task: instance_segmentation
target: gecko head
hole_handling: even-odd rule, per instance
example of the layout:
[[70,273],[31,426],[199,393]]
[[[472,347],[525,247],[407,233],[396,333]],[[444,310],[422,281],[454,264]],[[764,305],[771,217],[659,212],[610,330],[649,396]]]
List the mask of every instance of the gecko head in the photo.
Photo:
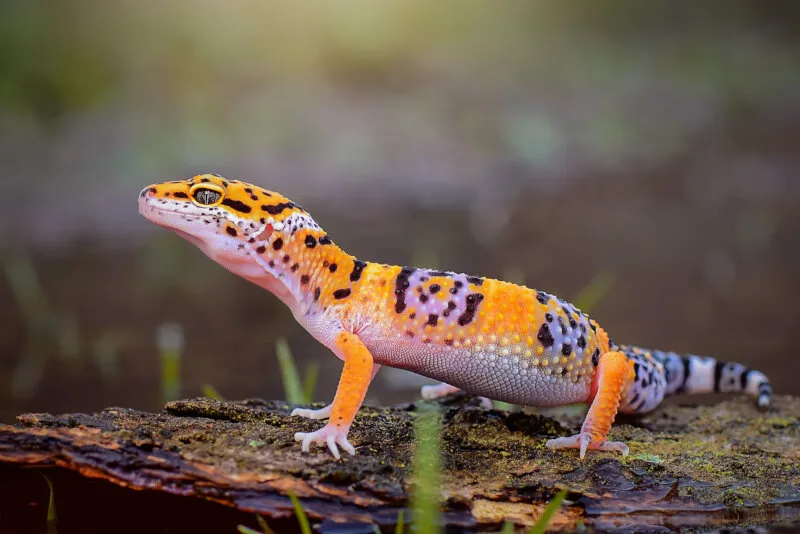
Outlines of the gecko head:
[[153,184],[144,188],[139,195],[139,211],[144,217],[158,225],[169,229],[200,248],[204,253],[236,274],[249,278],[264,276],[263,260],[258,252],[275,240],[279,234],[286,235],[291,231],[290,225],[295,224],[304,217],[308,218],[305,224],[309,225],[313,222],[301,208],[282,195],[241,181],[227,179],[215,174],[202,174],[190,179]]

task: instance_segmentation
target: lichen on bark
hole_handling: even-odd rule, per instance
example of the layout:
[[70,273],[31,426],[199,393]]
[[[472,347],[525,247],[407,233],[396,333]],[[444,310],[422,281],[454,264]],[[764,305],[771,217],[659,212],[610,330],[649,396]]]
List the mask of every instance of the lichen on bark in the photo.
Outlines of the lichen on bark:
[[[558,421],[540,414],[486,410],[474,399],[455,397],[441,404],[443,517],[449,525],[468,527],[497,527],[507,518],[521,524],[532,524],[558,489],[569,488],[568,504],[555,517],[553,528],[573,529],[579,521],[602,528],[620,524],[715,525],[745,525],[800,518],[800,398],[776,397],[774,407],[762,414],[743,397],[707,406],[665,406],[644,418],[619,418],[610,438],[629,443],[631,456],[593,451],[581,462],[574,451],[550,451],[543,446],[547,438],[574,432],[580,426],[580,417],[568,416]],[[289,491],[297,494],[311,520],[357,521],[389,526],[408,503],[416,410],[414,403],[386,408],[363,407],[350,433],[358,454],[336,461],[322,448],[304,455],[293,438],[295,432],[315,429],[322,423],[289,416],[292,405],[258,400],[224,402],[204,398],[170,402],[160,414],[112,407],[94,414],[25,414],[12,426],[0,426],[0,462],[26,466],[60,466],[126,486],[200,497],[271,517],[285,517],[292,512]]]

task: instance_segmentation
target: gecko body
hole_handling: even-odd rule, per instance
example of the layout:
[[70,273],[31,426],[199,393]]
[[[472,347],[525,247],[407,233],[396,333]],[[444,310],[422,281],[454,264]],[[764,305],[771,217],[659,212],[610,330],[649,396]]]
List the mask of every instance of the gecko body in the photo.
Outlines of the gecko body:
[[337,246],[309,213],[283,195],[240,181],[206,173],[187,180],[159,183],[144,188],[139,197],[139,212],[154,223],[170,229],[199,247],[204,253],[234,273],[272,292],[290,308],[296,320],[314,337],[345,362],[333,404],[319,410],[297,409],[292,414],[315,419],[329,419],[327,424],[315,432],[295,434],[306,452],[312,443],[325,444],[338,459],[340,447],[353,454],[355,450],[346,437],[372,379],[382,365],[405,369],[443,382],[423,389],[423,396],[431,398],[458,390],[519,405],[548,406],[585,402],[591,405],[580,433],[547,441],[551,449],[578,448],[582,458],[588,449],[627,452],[625,444],[606,440],[616,412],[643,413],[653,410],[666,395],[709,391],[744,392],[754,397],[761,408],[770,404],[771,387],[761,372],[710,358],[643,349],[614,343],[596,321],[571,304],[548,293],[502,281],[446,271],[379,264],[358,259]]

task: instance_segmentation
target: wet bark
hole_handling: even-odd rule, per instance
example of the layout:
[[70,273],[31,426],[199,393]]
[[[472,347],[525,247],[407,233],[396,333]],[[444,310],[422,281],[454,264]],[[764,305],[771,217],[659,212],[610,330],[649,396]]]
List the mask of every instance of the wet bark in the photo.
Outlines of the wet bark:
[[[552,523],[553,528],[573,529],[578,521],[601,528],[623,526],[753,525],[800,519],[800,398],[778,397],[771,411],[761,413],[742,397],[710,406],[667,406],[644,418],[618,420],[610,438],[627,442],[632,450],[629,457],[593,451],[581,462],[575,452],[551,452],[543,446],[546,438],[574,433],[580,425],[579,414],[560,416],[559,421],[542,415],[482,409],[474,399],[452,398],[442,405],[443,520],[450,526],[492,528],[507,518],[521,524],[532,524],[559,488],[569,488],[569,498]],[[95,414],[25,414],[12,426],[0,425],[0,462],[10,465],[62,467],[128,487],[203,498],[273,518],[291,515],[290,491],[298,496],[312,521],[376,523],[387,529],[407,504],[414,445],[415,405],[362,409],[350,433],[358,455],[337,461],[321,448],[304,455],[292,438],[295,432],[316,429],[321,423],[288,416],[292,408],[285,403],[254,400],[235,402],[196,399],[170,402],[160,414],[113,407]]]

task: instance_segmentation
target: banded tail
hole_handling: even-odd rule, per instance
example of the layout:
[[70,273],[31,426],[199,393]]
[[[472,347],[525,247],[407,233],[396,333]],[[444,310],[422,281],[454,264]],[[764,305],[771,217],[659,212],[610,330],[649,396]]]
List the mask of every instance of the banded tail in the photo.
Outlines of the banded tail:
[[[720,361],[713,358],[693,355],[682,355],[672,352],[643,349],[638,347],[622,345],[618,349],[634,361],[636,379],[630,388],[620,407],[620,411],[628,413],[646,412],[655,408],[665,396],[696,393],[730,392],[746,394],[756,399],[757,405],[761,410],[767,408],[771,402],[772,390],[768,378],[761,372],[738,363]],[[664,373],[658,372],[658,363],[663,367]]]

